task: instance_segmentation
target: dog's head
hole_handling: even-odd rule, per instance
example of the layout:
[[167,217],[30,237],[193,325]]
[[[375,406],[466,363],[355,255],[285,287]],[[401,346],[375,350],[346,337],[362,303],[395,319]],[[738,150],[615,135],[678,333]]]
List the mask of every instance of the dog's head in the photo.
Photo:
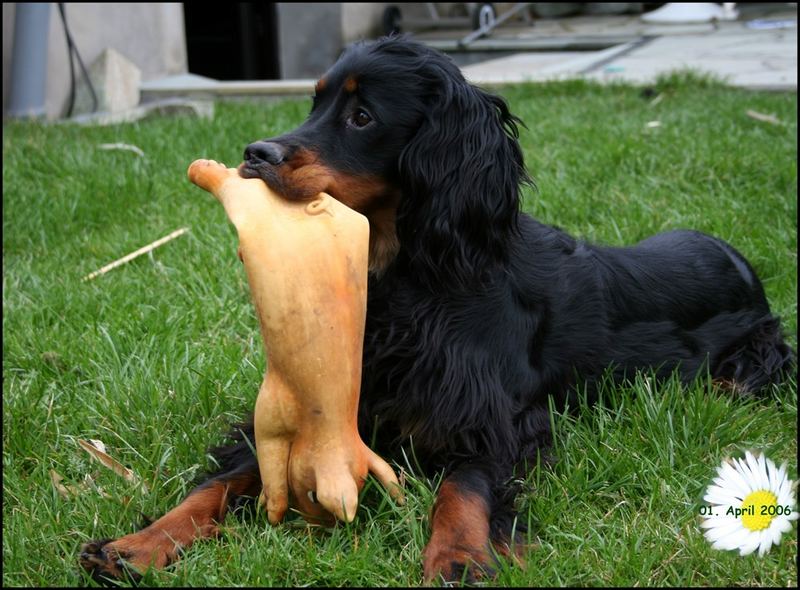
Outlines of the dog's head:
[[436,266],[460,267],[468,273],[466,260],[448,262],[445,258],[462,255],[473,246],[489,257],[502,254],[498,238],[514,224],[519,207],[518,184],[525,176],[515,120],[502,99],[468,84],[455,64],[446,55],[405,38],[389,37],[375,42],[352,44],[316,85],[312,108],[307,120],[294,131],[248,145],[240,175],[259,178],[289,199],[310,199],[322,191],[369,217],[374,235],[370,266],[384,267],[404,247],[411,257]]

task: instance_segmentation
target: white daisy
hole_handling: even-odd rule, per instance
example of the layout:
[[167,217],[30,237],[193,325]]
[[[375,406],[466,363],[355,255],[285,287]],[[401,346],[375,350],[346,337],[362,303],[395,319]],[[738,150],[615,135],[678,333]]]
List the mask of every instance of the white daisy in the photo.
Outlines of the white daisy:
[[795,509],[796,500],[792,481],[788,479],[785,462],[778,470],[773,462],[760,453],[747,451],[744,459],[725,460],[717,470],[718,475],[707,489],[703,499],[711,505],[700,511],[704,519],[700,526],[706,529],[704,535],[714,548],[724,550],[739,550],[740,555],[748,555],[758,549],[759,556],[766,554],[772,546],[778,544],[782,535],[792,529],[791,520],[797,520],[800,515]]

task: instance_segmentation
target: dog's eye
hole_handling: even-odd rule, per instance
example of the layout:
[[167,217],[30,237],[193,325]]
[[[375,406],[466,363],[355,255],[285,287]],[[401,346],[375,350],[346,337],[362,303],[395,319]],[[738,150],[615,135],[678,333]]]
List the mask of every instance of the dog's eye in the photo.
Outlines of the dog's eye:
[[357,128],[362,128],[369,124],[372,120],[371,116],[363,109],[359,107],[350,118],[349,121],[350,124]]

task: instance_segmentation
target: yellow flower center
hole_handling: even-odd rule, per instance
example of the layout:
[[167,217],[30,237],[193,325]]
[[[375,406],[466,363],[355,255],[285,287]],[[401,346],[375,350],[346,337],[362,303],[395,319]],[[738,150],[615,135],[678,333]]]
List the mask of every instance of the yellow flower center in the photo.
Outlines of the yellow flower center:
[[741,507],[744,511],[742,518],[742,524],[751,531],[759,531],[767,528],[775,517],[775,510],[771,511],[763,507],[777,506],[777,497],[771,492],[764,490],[760,490],[751,493],[744,499]]

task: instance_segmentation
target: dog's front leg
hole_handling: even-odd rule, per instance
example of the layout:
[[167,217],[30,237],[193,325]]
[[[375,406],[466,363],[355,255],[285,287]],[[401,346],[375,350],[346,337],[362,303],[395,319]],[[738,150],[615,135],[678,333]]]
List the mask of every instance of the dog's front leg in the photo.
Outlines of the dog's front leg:
[[257,496],[262,491],[257,462],[249,461],[236,470],[219,475],[195,488],[181,504],[142,530],[115,540],[108,539],[86,543],[81,547],[80,564],[96,581],[102,583],[107,579],[137,578],[150,567],[163,568],[175,560],[180,552],[198,540],[215,536],[230,504],[239,496]]
[[431,537],[423,553],[423,565],[424,581],[430,582],[441,576],[445,582],[473,581],[491,573],[489,566],[493,559],[490,539],[491,487],[483,470],[466,466],[461,468],[446,478],[440,488],[431,515]]

